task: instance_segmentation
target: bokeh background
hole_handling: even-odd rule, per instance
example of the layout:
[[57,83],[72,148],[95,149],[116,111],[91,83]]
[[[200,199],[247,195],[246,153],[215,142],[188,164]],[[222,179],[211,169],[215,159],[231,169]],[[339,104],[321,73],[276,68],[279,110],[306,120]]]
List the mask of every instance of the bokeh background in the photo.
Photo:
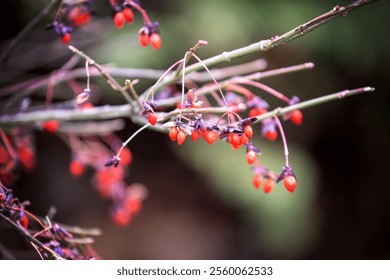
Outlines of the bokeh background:
[[[267,59],[268,69],[309,62],[317,66],[312,70],[264,80],[269,85],[289,96],[298,95],[303,100],[347,89],[368,86],[375,87],[377,91],[305,109],[302,127],[285,124],[291,156],[290,160],[298,179],[298,186],[294,194],[287,193],[281,183],[269,196],[252,188],[250,169],[245,162],[244,151],[234,151],[222,143],[210,145],[188,141],[180,148],[165,135],[151,131],[142,132],[131,144],[134,162],[126,179],[128,183],[141,182],[148,187],[149,195],[140,214],[129,227],[119,228],[110,221],[107,202],[103,201],[92,187],[90,173],[77,180],[68,175],[68,166],[71,156],[65,144],[54,135],[35,131],[38,164],[35,173],[22,173],[13,185],[15,194],[31,201],[30,211],[44,215],[53,204],[58,209],[57,220],[64,223],[102,227],[103,235],[97,238],[95,247],[103,259],[390,259],[390,197],[389,168],[390,147],[389,79],[390,51],[388,1],[379,1],[352,12],[349,16],[332,22],[297,40],[264,53],[258,53],[232,61],[229,65],[261,58]],[[199,51],[198,56],[204,58],[283,33],[337,5],[347,5],[350,1],[263,1],[253,0],[141,1],[153,19],[160,22],[163,45],[159,52],[138,46],[137,33],[142,21],[138,13],[134,24],[117,31],[113,24],[107,2],[96,0],[96,15],[92,23],[74,33],[73,44],[101,63],[112,63],[118,66],[165,69],[183,56],[185,51],[201,38],[210,44]],[[0,66],[0,87],[49,73],[62,65],[72,56],[52,31],[45,31],[44,26],[52,19],[52,14],[33,29],[14,50],[8,60]],[[4,47],[49,1],[17,1],[1,1],[0,8],[0,46]],[[260,160],[274,170],[281,170],[283,163],[283,148],[280,140],[270,143],[258,136],[258,143],[263,153]],[[21,258],[36,258],[18,234],[0,223],[0,241]],[[100,92],[100,103],[118,104],[123,101],[110,91],[102,79],[94,77],[95,89]],[[138,128],[127,120],[126,128],[117,133],[123,140]],[[153,81],[142,81],[139,90],[150,85]],[[258,127],[254,135],[261,135]]]

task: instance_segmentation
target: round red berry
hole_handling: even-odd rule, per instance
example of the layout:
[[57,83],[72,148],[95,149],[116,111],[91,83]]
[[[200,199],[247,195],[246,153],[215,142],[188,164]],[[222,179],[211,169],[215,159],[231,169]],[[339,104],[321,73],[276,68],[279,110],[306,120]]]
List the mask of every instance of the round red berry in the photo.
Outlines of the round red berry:
[[178,132],[179,132],[177,128],[176,127],[172,127],[169,132],[169,137],[172,141],[176,141],[177,139]]
[[114,223],[119,226],[123,227],[128,225],[129,224],[130,224],[132,216],[130,211],[126,208],[115,209],[111,214],[111,218]]
[[154,113],[148,113],[148,116],[147,116],[149,123],[153,126],[156,124],[157,120],[157,115]]
[[180,146],[181,145],[185,142],[186,138],[186,134],[182,131],[179,131],[177,135],[177,142]]
[[68,16],[74,26],[78,26],[79,27],[85,25],[90,21],[91,15],[89,11],[78,7],[74,7]]
[[193,129],[191,136],[192,141],[195,142],[198,138],[200,134],[200,133],[194,130]]
[[125,200],[124,204],[126,208],[130,211],[131,214],[138,214],[141,210],[142,206],[142,202],[140,199],[132,197],[127,197]]
[[248,164],[251,165],[255,163],[257,158],[257,155],[255,151],[251,150],[249,150],[246,155],[246,159]]
[[123,12],[125,20],[129,23],[132,23],[134,19],[134,14],[132,10],[132,9],[127,7],[127,8],[124,9]]
[[275,182],[274,184],[274,181],[271,179],[267,179],[265,182],[263,189],[264,193],[269,193],[273,190]]
[[277,138],[278,134],[276,130],[268,130],[265,134],[264,136],[268,139],[272,141],[275,141]]
[[154,33],[152,33],[149,39],[150,39],[150,42],[153,48],[157,50],[160,49],[161,45],[161,39],[159,35],[160,34]]
[[216,131],[210,130],[203,132],[204,139],[205,139],[207,143],[212,144],[219,138],[219,134]]
[[22,227],[26,229],[28,228],[29,221],[27,217],[25,216],[27,215],[23,215],[18,219],[20,220],[18,220]]
[[0,164],[6,164],[10,158],[10,156],[6,148],[2,146],[0,146]]
[[244,145],[248,143],[249,142],[249,138],[244,134],[242,135],[241,136],[240,141],[242,145]]
[[258,189],[261,187],[262,179],[263,179],[261,175],[257,174],[254,174],[252,177],[252,183],[255,188]]
[[299,110],[295,110],[291,112],[290,118],[291,122],[297,125],[301,125],[302,123],[303,115],[301,111]]
[[17,149],[17,153],[19,157],[20,162],[23,168],[24,168],[29,171],[33,170],[35,166],[35,159],[33,151],[30,147],[22,146]]
[[263,108],[252,108],[249,112],[249,117],[255,117],[268,112],[267,111],[267,110]]
[[62,42],[65,44],[69,44],[71,40],[71,34],[69,33],[67,33],[63,35],[62,38]]
[[244,127],[244,133],[248,139],[251,139],[253,135],[253,130],[251,126],[248,125]]
[[295,177],[290,175],[285,178],[284,178],[283,182],[284,180],[284,185],[287,190],[292,193],[295,189],[297,184],[296,179]]
[[121,29],[124,25],[125,21],[125,17],[123,12],[120,11],[118,12],[114,15],[114,20],[113,18],[114,23],[118,29]]
[[149,43],[149,36],[147,34],[143,33],[142,33],[140,34],[139,35],[139,42],[141,46],[146,47]]
[[53,133],[57,131],[59,126],[59,122],[55,120],[51,120],[47,121],[44,121],[41,126],[42,126],[42,129],[48,132],[52,132]]
[[132,154],[129,148],[128,147],[124,147],[121,152],[120,155],[121,163],[123,163],[125,165],[130,165],[132,161]]
[[76,160],[72,160],[69,165],[69,170],[72,176],[76,177],[80,177],[84,172],[85,168],[83,164],[80,161]]

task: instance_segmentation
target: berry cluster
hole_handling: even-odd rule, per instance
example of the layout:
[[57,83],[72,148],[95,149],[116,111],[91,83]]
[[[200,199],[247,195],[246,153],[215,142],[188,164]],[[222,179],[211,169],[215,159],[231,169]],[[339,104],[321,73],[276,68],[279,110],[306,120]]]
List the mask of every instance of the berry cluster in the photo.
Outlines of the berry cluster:
[[53,28],[57,35],[61,37],[63,44],[69,44],[71,40],[71,34],[75,29],[83,26],[89,23],[92,16],[93,10],[93,4],[92,0],[83,0],[81,1],[62,1],[61,5],[57,11],[55,18],[52,23],[46,26],[46,29]]
[[[265,85],[249,79],[239,78],[229,80],[224,94],[220,85],[214,78],[211,72],[206,69],[215,83],[214,87],[207,84],[202,87],[189,88],[186,93],[187,83],[194,84],[190,81],[186,81],[183,76],[181,87],[181,93],[170,86],[157,92],[155,100],[154,88],[158,82],[150,89],[149,93],[141,103],[140,115],[146,117],[144,126],[122,145],[127,145],[135,135],[149,125],[154,126],[162,125],[168,132],[169,139],[180,145],[184,144],[188,135],[194,142],[201,138],[209,144],[214,144],[217,140],[227,142],[234,150],[245,149],[246,163],[252,167],[252,183],[257,190],[264,184],[264,193],[271,192],[275,184],[283,180],[285,188],[290,192],[294,192],[297,184],[295,175],[289,163],[287,143],[280,120],[276,114],[272,114],[268,117],[262,117],[268,113],[269,103],[251,91],[245,86],[253,86],[270,94],[289,105],[293,105],[301,102],[297,96],[290,98]],[[261,136],[271,141],[278,139],[279,133],[283,142],[286,160],[283,170],[280,174],[270,171],[260,163],[259,157],[261,153],[252,140],[255,134],[253,126],[259,122]],[[296,125],[301,125],[304,118],[300,110],[292,110],[280,116],[285,121],[289,120]],[[165,98],[178,99],[175,108],[169,108],[159,105],[160,94]],[[109,165],[119,166],[118,159],[121,155],[121,149],[117,155],[108,161]],[[184,77],[185,66],[183,66],[185,58],[181,62]],[[171,67],[165,74],[166,75],[175,67]],[[167,115],[173,116],[168,119],[164,118]],[[215,91],[219,91],[220,97]],[[198,90],[202,94],[197,94]],[[173,66],[181,64],[177,63]]]
[[18,198],[14,196],[12,189],[6,187],[0,182],[0,213],[2,220],[8,221],[8,224],[15,228],[25,236],[42,259],[68,259],[73,260],[92,259],[96,259],[98,256],[90,245],[93,241],[92,236],[101,234],[99,230],[95,229],[90,230],[77,227],[76,228],[55,223],[48,217],[44,219],[33,214],[25,209],[29,205],[29,201],[20,202]]
[[[139,32],[139,44],[144,47],[150,44],[156,50],[161,47],[161,39],[159,35],[159,26],[158,22],[152,22],[147,13],[141,6],[140,0],[109,0],[109,4],[111,8],[112,18],[115,25],[118,29],[122,29],[127,21],[130,25],[134,20],[134,9],[141,13],[144,23]],[[78,0],[76,1],[63,1],[59,8],[53,21],[53,22],[47,25],[45,29],[53,28],[56,33],[62,40],[63,44],[69,44],[71,40],[71,34],[76,29],[89,23],[94,12],[93,0]]]
[[[62,127],[73,127],[68,123],[61,123],[56,120],[49,120],[37,124],[41,130],[50,133],[57,133],[68,145],[72,152],[72,157],[69,163],[69,171],[72,176],[76,178],[82,176],[88,168],[94,171],[92,182],[101,197],[112,202],[110,212],[113,222],[120,226],[124,226],[129,224],[134,216],[139,213],[143,201],[146,197],[147,192],[145,187],[138,183],[128,185],[125,181],[128,166],[132,163],[133,156],[130,150],[126,147],[121,148],[121,142],[115,134],[111,132],[109,126],[104,134],[93,137],[91,133],[84,137],[74,132],[68,132],[66,129],[62,131]],[[14,128],[9,132],[0,131],[1,140],[0,145],[0,182],[8,185],[12,183],[17,176],[20,166],[23,170],[32,172],[36,164],[35,151],[35,147],[30,129],[21,127]],[[111,150],[117,151],[121,149],[121,157],[115,162],[109,163],[104,166],[105,159],[111,154]],[[94,107],[90,102],[85,102],[77,105],[79,110],[84,110]],[[106,168],[112,164],[117,165],[120,160],[121,164],[115,171]]]
[[31,132],[27,129],[21,127],[17,128],[13,128],[9,133],[5,133],[4,131],[0,129],[1,140],[0,145],[0,182],[8,185],[12,183],[17,175],[19,165],[24,171],[30,172],[34,170],[36,164],[35,153],[35,147],[32,136]]

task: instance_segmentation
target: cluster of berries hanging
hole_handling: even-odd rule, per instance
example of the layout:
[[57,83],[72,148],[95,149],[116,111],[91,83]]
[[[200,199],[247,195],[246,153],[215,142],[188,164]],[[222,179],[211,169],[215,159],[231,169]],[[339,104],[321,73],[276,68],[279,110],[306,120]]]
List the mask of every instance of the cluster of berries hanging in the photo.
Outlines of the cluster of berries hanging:
[[[209,95],[205,94],[197,95],[197,89],[193,88],[184,93],[182,84],[182,93],[177,89],[163,90],[157,93],[156,102],[154,98],[153,86],[149,93],[152,93],[149,101],[150,94],[143,100],[140,115],[145,117],[148,125],[154,126],[161,122],[163,127],[168,128],[168,135],[170,139],[180,145],[184,144],[188,135],[194,142],[201,138],[209,144],[213,144],[220,139],[229,144],[234,150],[245,149],[246,163],[252,167],[252,183],[257,190],[263,186],[263,192],[268,193],[273,190],[275,183],[283,181],[285,188],[290,192],[294,192],[297,182],[293,169],[289,165],[287,143],[281,123],[277,114],[263,119],[262,115],[268,113],[269,103],[243,86],[250,85],[268,92],[289,105],[300,103],[299,97],[294,96],[290,98],[263,84],[251,80],[239,79],[237,83],[231,82],[227,88],[226,95],[216,83],[222,97],[218,97],[215,92]],[[259,122],[261,136],[271,141],[275,141],[280,136],[284,146],[286,161],[281,173],[279,174],[269,170],[260,163],[259,157],[261,153],[252,140],[254,133],[253,126]],[[171,108],[170,114],[174,116],[173,119],[167,121],[164,116],[169,108],[158,106],[159,94],[164,94],[164,98],[175,98],[179,100],[175,108]],[[303,117],[301,110],[293,110],[282,115],[284,121],[288,120],[297,125],[301,125]],[[108,162],[116,167],[119,163],[118,159],[121,155],[121,151]],[[226,108],[225,112],[218,114],[212,112],[214,108]],[[211,113],[197,113],[202,109],[209,109]],[[135,134],[122,144],[126,146]],[[218,103],[218,107],[211,107],[216,102]],[[144,130],[143,126],[139,131]]]
[[[140,45],[144,47],[150,44],[156,50],[161,47],[161,42],[159,26],[158,22],[152,22],[147,13],[141,6],[140,0],[109,0],[109,3],[112,15],[113,22],[118,29],[122,29],[126,22],[130,24],[134,22],[134,10],[137,10],[143,16],[143,25],[138,32]],[[69,44],[71,41],[71,34],[76,29],[89,23],[94,12],[94,5],[92,0],[63,0],[52,23],[46,26],[47,29],[52,28],[61,39],[64,44]]]
[[[125,226],[129,224],[135,216],[140,212],[144,198],[145,200],[147,194],[146,187],[139,183],[127,184],[125,178],[128,173],[128,168],[132,162],[133,157],[131,151],[126,147],[122,148],[120,161],[121,165],[113,171],[108,169],[104,164],[111,151],[117,151],[121,146],[121,141],[114,133],[108,130],[105,134],[94,137],[91,134],[86,137],[72,133],[67,133],[61,130],[63,124],[56,120],[50,120],[37,123],[37,127],[43,131],[49,133],[60,133],[63,140],[67,143],[71,150],[72,156],[69,165],[69,171],[72,176],[76,178],[82,176],[88,169],[93,171],[92,185],[94,186],[101,197],[111,202],[110,215],[114,223],[120,226]],[[16,127],[11,130],[6,132],[0,129],[0,183],[7,185],[12,184],[21,169],[28,172],[32,172],[36,164],[35,147],[31,129],[27,127]],[[85,102],[77,105],[78,109],[87,109],[94,106],[89,102]]]

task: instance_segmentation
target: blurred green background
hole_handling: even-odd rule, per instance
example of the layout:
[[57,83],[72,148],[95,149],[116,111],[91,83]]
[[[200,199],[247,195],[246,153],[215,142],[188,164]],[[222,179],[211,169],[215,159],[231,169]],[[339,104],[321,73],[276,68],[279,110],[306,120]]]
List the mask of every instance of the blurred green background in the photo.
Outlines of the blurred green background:
[[[110,222],[106,205],[92,188],[88,174],[79,180],[72,179],[66,169],[71,156],[64,144],[53,135],[37,132],[38,167],[35,173],[21,175],[15,185],[15,193],[32,202],[31,210],[44,214],[52,204],[58,208],[58,220],[68,223],[101,227],[105,233],[97,241],[95,246],[103,258],[116,259],[390,259],[390,186],[388,179],[390,149],[389,124],[389,69],[390,61],[389,18],[387,14],[390,9],[390,1],[378,1],[355,11],[345,18],[338,19],[297,40],[264,53],[258,53],[235,60],[225,66],[262,58],[268,61],[268,70],[310,61],[317,66],[312,70],[264,80],[266,84],[289,96],[297,95],[304,100],[346,89],[370,86],[377,88],[375,92],[306,109],[302,127],[285,124],[292,164],[298,179],[298,187],[294,194],[287,193],[281,183],[269,196],[251,186],[251,171],[245,162],[244,151],[234,151],[221,142],[212,146],[201,143],[192,144],[189,140],[180,148],[166,136],[149,130],[136,138],[131,146],[135,160],[127,179],[129,183],[140,181],[147,184],[150,194],[139,217],[126,229],[117,228]],[[96,16],[91,24],[75,32],[72,43],[99,62],[125,67],[165,69],[184,56],[185,51],[201,38],[210,44],[198,51],[198,57],[205,58],[281,34],[329,10],[336,5],[347,5],[350,1],[262,1],[248,0],[146,1],[142,4],[152,19],[160,22],[162,48],[158,51],[138,46],[137,33],[141,25],[140,15],[136,14],[136,22],[119,30],[114,28],[106,1],[96,1]],[[42,30],[51,18],[47,18],[25,37],[1,67],[0,86],[51,73],[72,56],[52,31]],[[2,1],[0,10],[2,25],[0,46],[4,47],[49,1],[20,1]],[[257,144],[263,152],[261,161],[275,171],[281,170],[283,163],[283,148],[280,140],[270,143],[260,137],[260,128],[256,128]],[[100,86],[101,103],[119,104],[123,101],[110,91],[101,78],[92,80]],[[11,230],[3,230],[3,236],[23,258],[34,258],[24,254],[24,243],[12,235]],[[126,128],[118,134],[124,139],[137,129],[128,121]],[[140,91],[153,81],[142,81],[138,87]],[[12,23],[5,19],[5,14],[12,14]]]

